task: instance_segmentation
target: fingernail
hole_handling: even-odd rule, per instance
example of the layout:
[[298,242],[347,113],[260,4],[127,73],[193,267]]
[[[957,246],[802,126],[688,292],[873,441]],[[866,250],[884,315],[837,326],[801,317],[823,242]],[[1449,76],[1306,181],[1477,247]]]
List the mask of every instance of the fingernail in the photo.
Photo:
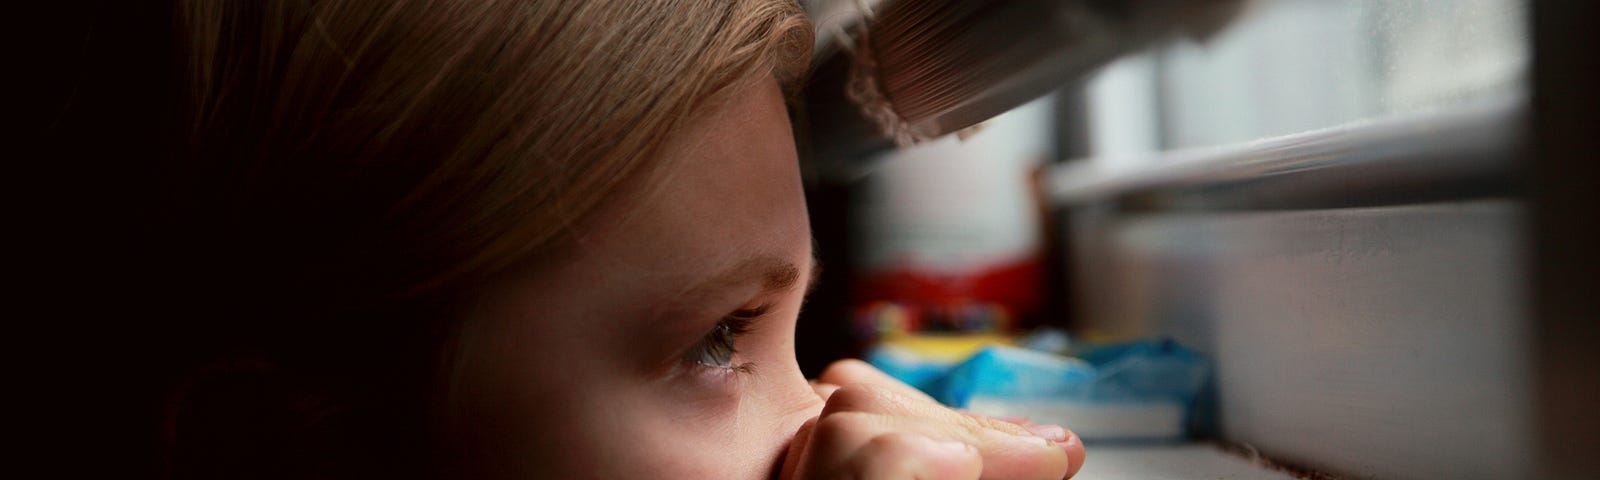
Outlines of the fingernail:
[[1037,436],[1056,442],[1065,441],[1068,436],[1064,428],[1054,425],[1029,424],[1024,427]]
[[1061,443],[1062,448],[1068,453],[1070,463],[1067,478],[1074,477],[1082,468],[1085,462],[1086,456],[1081,443],[1081,439],[1076,435],[1072,433],[1066,441]]

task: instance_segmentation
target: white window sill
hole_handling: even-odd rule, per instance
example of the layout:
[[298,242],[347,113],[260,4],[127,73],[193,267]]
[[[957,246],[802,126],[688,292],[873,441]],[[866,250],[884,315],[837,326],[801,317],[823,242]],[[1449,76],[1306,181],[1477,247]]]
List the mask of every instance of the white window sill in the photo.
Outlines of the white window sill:
[[1290,480],[1297,478],[1285,472],[1274,470],[1255,462],[1244,456],[1225,451],[1215,445],[1200,443],[1189,444],[1142,446],[1118,445],[1089,445],[1087,459],[1083,468],[1074,478],[1093,480],[1188,480],[1195,479],[1218,480]]

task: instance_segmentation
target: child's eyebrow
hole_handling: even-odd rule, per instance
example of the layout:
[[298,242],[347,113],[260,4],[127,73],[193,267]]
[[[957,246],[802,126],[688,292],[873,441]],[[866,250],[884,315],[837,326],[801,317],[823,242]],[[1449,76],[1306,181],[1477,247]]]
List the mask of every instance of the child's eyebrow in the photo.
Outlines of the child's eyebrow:
[[[789,290],[795,288],[802,277],[802,270],[794,262],[774,256],[763,255],[748,258],[696,287],[692,291],[707,292],[757,282],[762,285],[762,294]],[[819,267],[814,254],[806,266],[809,277],[806,287],[807,293],[815,286]]]

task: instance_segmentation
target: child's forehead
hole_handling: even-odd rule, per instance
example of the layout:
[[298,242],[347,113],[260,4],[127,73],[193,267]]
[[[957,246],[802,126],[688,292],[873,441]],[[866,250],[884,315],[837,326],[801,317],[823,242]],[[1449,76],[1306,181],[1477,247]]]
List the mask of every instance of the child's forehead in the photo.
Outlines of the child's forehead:
[[754,88],[748,88],[697,113],[662,149],[655,161],[664,163],[660,173],[642,181],[625,183],[613,197],[581,230],[580,243],[643,269],[666,271],[703,270],[719,271],[758,255],[790,256],[797,239],[809,245],[809,224],[787,112],[775,81],[770,79]]

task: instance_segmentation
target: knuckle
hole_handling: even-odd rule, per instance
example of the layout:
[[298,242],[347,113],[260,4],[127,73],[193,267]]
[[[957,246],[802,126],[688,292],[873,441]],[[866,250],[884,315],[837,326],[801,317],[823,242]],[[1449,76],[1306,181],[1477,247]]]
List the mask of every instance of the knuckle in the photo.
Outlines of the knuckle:
[[867,467],[856,469],[867,474],[864,478],[885,479],[962,480],[978,479],[982,471],[982,458],[975,448],[968,447],[957,449],[949,449],[949,444],[939,445],[934,437],[895,432],[882,434],[872,439],[867,446],[861,450],[861,455],[870,459],[857,461]]
[[861,452],[859,464],[864,466],[863,470],[872,474],[872,478],[910,478],[909,474],[916,472],[919,461],[919,451],[906,435],[894,433],[890,433],[873,437]]
[[866,411],[871,412],[883,411],[887,405],[887,397],[893,393],[881,387],[865,384],[843,385],[831,393],[824,408],[824,414],[836,412]]
[[831,363],[818,378],[819,382],[837,384],[842,385],[861,381],[863,369],[872,369],[870,365],[863,361],[856,359],[843,359]]
[[873,436],[874,427],[869,416],[865,414],[848,412],[823,416],[816,423],[811,433],[814,443],[829,445],[842,445],[855,444],[865,441]]

